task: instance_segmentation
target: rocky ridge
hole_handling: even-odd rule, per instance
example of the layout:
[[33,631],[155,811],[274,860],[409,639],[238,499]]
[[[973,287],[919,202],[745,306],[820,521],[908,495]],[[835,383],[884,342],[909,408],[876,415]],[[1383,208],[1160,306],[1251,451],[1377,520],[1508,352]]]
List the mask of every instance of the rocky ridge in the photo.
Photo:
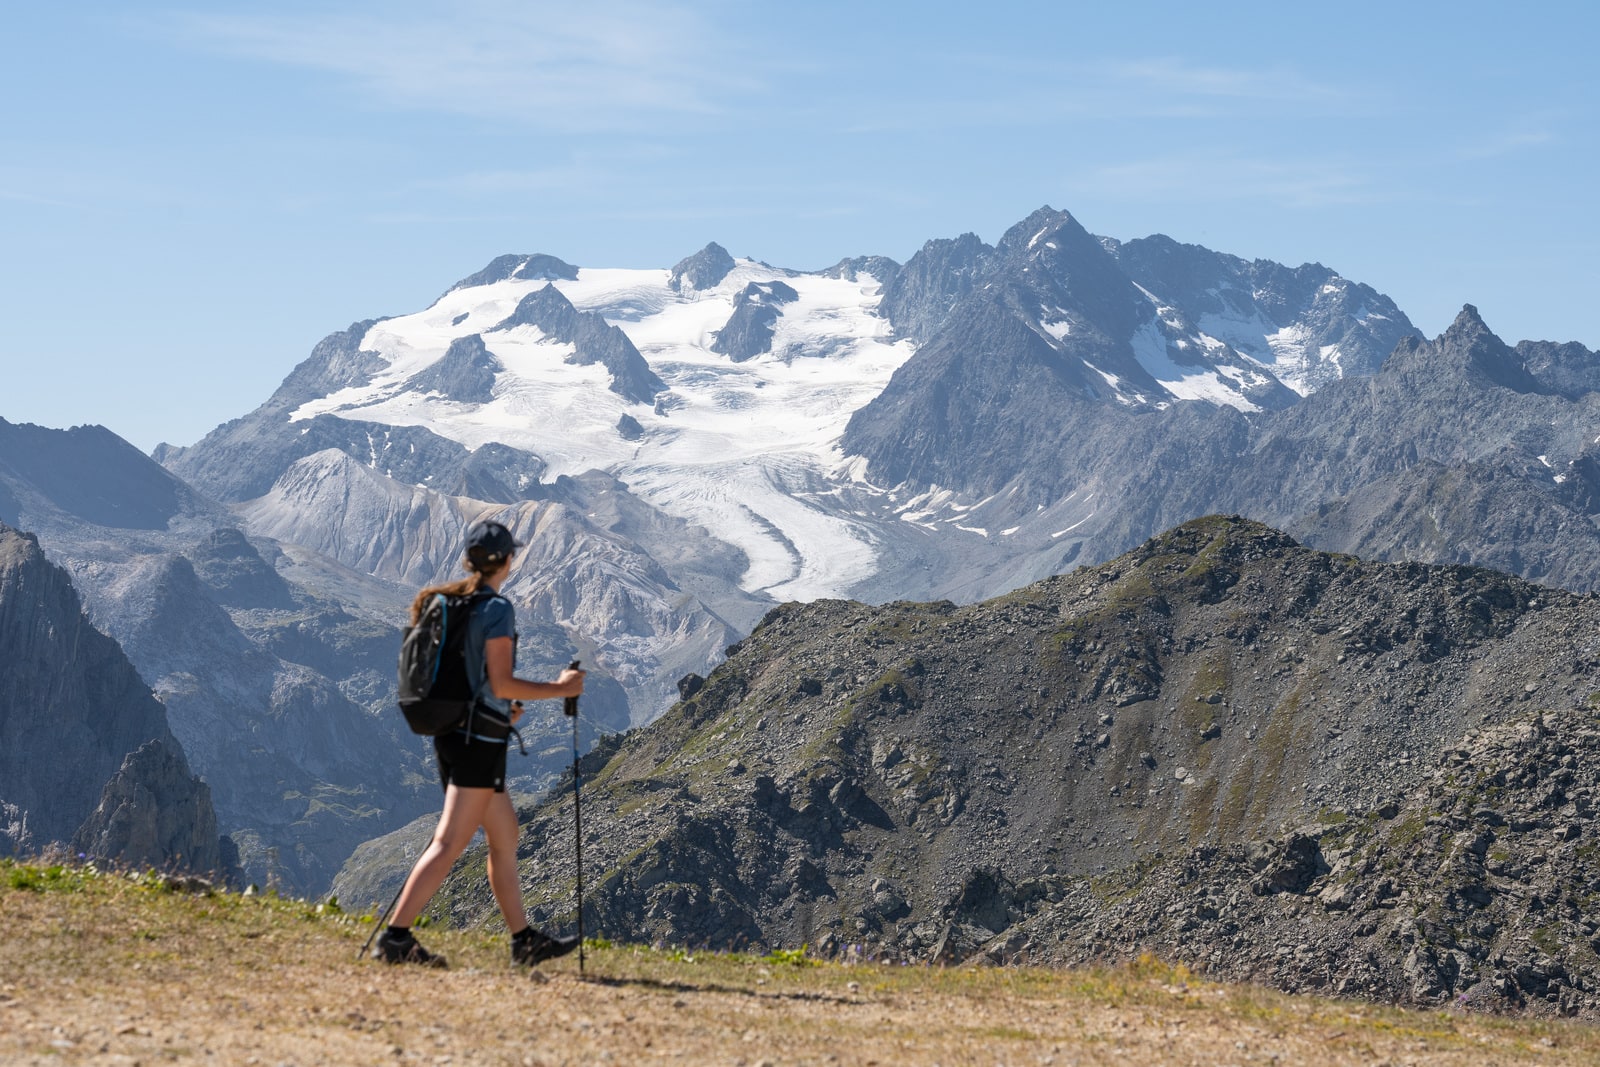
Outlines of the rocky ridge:
[[[614,937],[724,947],[797,944],[911,960],[1116,957],[1149,946],[1225,973],[1305,986],[1315,965],[1329,988],[1404,1000],[1459,995],[1490,1009],[1528,1002],[1592,1014],[1593,953],[1584,940],[1587,866],[1569,866],[1586,834],[1588,771],[1581,771],[1600,667],[1597,601],[1472,568],[1370,563],[1304,549],[1279,532],[1234,517],[1189,522],[1121,557],[977,605],[825,602],[776,608],[708,679],[686,679],[683,701],[654,725],[603,745],[586,759],[586,926]],[[570,915],[570,801],[563,793],[526,812],[523,855],[542,922]],[[1479,908],[1477,892],[1454,876],[1430,879],[1424,855],[1497,865],[1479,933],[1438,916]],[[491,908],[479,866],[469,865],[444,898],[452,915],[470,923]],[[1162,885],[1204,893],[1214,912],[1187,926]],[[1306,925],[1285,957],[1263,911],[1275,907]],[[1497,757],[1540,708],[1539,753]],[[1559,986],[1499,982],[1524,964],[1555,977]],[[1550,946],[1518,957],[1516,937],[1538,935]],[[1407,872],[1381,892],[1376,876],[1404,860]],[[1372,931],[1355,920],[1384,900]],[[1538,895],[1549,916],[1518,908]]]

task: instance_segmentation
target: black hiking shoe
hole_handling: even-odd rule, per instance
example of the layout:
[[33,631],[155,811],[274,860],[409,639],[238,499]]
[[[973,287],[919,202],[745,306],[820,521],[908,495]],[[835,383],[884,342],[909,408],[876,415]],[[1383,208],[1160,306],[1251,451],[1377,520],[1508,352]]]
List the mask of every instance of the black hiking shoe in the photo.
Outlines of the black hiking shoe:
[[576,935],[554,938],[530,927],[512,938],[511,955],[513,965],[534,966],[544,961],[565,955],[578,947],[579,939]]
[[372,953],[373,957],[387,963],[396,964],[407,963],[442,969],[446,969],[448,965],[445,957],[429,952],[409,933],[404,936],[396,936],[386,929],[378,938]]

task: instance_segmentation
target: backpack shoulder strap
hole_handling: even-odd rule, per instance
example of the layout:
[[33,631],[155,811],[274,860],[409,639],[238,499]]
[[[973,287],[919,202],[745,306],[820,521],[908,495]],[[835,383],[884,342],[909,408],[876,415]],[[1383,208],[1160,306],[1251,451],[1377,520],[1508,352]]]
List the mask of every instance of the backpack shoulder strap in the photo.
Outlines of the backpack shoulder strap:
[[[471,594],[467,599],[469,624],[476,621],[477,610],[479,606],[494,600],[506,600],[503,596],[493,589],[479,589]],[[482,685],[475,681],[473,683],[473,704],[475,713],[481,693],[487,685],[486,677]]]

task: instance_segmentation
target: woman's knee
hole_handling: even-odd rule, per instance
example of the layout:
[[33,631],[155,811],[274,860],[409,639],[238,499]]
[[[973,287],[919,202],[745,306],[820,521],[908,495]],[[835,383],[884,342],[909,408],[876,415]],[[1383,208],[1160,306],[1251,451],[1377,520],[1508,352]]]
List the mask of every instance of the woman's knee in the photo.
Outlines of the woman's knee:
[[471,842],[475,830],[464,832],[457,828],[441,825],[435,832],[432,841],[435,850],[453,859],[459,856]]

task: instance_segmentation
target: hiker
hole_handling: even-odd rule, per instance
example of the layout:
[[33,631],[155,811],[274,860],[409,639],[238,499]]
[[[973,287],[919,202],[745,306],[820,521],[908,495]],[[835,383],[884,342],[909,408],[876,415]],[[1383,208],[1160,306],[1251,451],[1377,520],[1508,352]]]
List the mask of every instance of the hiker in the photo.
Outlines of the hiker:
[[584,671],[565,669],[555,682],[534,682],[514,677],[515,622],[513,605],[497,592],[509,573],[514,550],[520,546],[505,525],[482,521],[468,531],[463,567],[471,574],[463,581],[422,589],[411,606],[413,626],[436,595],[474,597],[463,652],[467,674],[478,697],[463,727],[436,736],[434,742],[445,798],[441,818],[430,843],[411,872],[372,954],[383,961],[445,967],[444,958],[421,947],[410,928],[481,825],[488,844],[487,870],[492,891],[511,934],[512,963],[529,966],[568,953],[578,945],[578,937],[551,937],[530,926],[523,904],[517,865],[518,823],[504,783],[510,730],[523,713],[522,701],[577,696],[583,691]]

